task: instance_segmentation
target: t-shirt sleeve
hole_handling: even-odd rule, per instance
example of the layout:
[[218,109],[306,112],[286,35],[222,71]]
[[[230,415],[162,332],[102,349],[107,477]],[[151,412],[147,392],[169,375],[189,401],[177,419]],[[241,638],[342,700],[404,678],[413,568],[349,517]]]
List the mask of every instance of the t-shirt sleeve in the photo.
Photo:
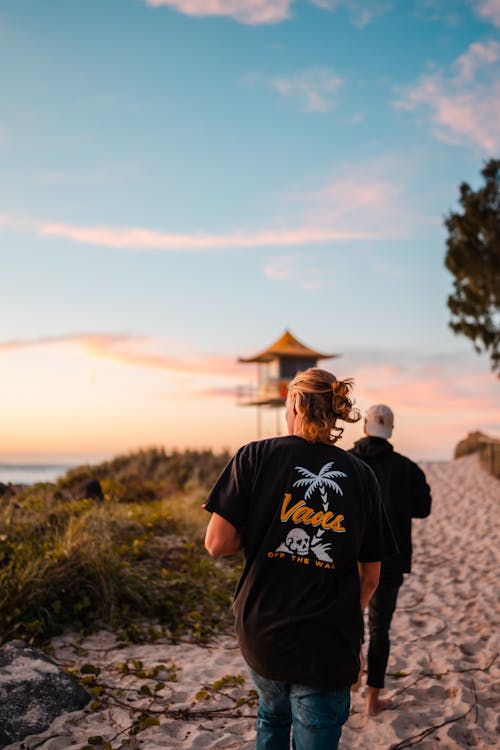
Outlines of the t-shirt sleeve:
[[203,506],[209,512],[218,514],[239,530],[246,526],[252,486],[252,476],[251,463],[248,450],[244,445],[228,463],[220,475],[210,492]]
[[399,552],[386,512],[382,504],[380,487],[374,472],[367,466],[368,471],[367,486],[369,513],[358,558],[360,562],[376,562],[386,560]]

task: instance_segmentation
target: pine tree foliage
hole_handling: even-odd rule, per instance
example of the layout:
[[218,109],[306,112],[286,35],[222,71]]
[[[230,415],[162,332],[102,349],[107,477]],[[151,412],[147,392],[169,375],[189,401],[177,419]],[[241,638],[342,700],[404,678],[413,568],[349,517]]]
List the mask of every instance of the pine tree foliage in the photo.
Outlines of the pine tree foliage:
[[464,212],[450,212],[444,222],[448,231],[447,250],[445,261],[446,267],[455,278],[453,283],[454,291],[448,298],[448,306],[451,313],[450,326],[455,333],[464,335],[472,341],[477,352],[489,352],[492,370],[500,373],[500,160],[492,159],[485,163],[481,172],[485,181],[484,186],[475,191],[465,182],[460,185],[460,204]]

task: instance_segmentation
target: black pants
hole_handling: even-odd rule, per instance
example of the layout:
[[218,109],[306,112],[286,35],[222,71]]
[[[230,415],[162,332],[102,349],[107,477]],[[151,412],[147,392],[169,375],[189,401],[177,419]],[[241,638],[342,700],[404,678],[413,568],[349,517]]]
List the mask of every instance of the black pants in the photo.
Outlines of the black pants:
[[399,589],[403,581],[403,573],[387,573],[381,575],[378,586],[368,605],[369,645],[367,659],[367,685],[377,688],[383,688],[385,675],[390,651],[390,644],[389,633],[392,617],[395,610]]

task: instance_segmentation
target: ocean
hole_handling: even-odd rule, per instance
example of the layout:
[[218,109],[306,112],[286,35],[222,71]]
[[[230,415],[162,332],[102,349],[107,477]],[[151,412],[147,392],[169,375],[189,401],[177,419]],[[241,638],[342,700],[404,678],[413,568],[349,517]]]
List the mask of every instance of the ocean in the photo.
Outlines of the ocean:
[[66,473],[70,469],[75,465],[47,464],[28,464],[0,463],[0,483],[9,484],[31,485],[40,482],[54,482]]

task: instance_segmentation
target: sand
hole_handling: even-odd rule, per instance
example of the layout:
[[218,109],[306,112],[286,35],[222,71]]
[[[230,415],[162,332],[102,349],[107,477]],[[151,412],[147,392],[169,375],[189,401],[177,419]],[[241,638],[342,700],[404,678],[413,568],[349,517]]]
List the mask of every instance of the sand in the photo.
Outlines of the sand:
[[[433,508],[430,518],[414,522],[414,570],[402,587],[391,631],[392,646],[384,695],[393,699],[394,707],[371,719],[364,714],[364,687],[352,695],[351,715],[343,730],[340,750],[400,750],[416,745],[421,750],[500,747],[499,567],[500,547],[498,515],[500,508],[500,481],[483,471],[475,455],[446,463],[421,463],[433,492]],[[115,687],[112,698],[100,708],[67,714],[57,718],[46,732],[9,746],[9,750],[63,750],[84,747],[90,737],[101,736],[114,748],[154,750],[237,750],[254,749],[256,705],[250,705],[252,684],[231,633],[217,638],[207,646],[161,640],[151,644],[120,647],[112,633],[101,632],[78,642],[69,634],[54,640],[54,656],[63,666],[76,668],[88,662],[101,668],[97,683]],[[130,730],[146,711],[160,722],[134,735]],[[125,661],[132,674],[123,674]]]

